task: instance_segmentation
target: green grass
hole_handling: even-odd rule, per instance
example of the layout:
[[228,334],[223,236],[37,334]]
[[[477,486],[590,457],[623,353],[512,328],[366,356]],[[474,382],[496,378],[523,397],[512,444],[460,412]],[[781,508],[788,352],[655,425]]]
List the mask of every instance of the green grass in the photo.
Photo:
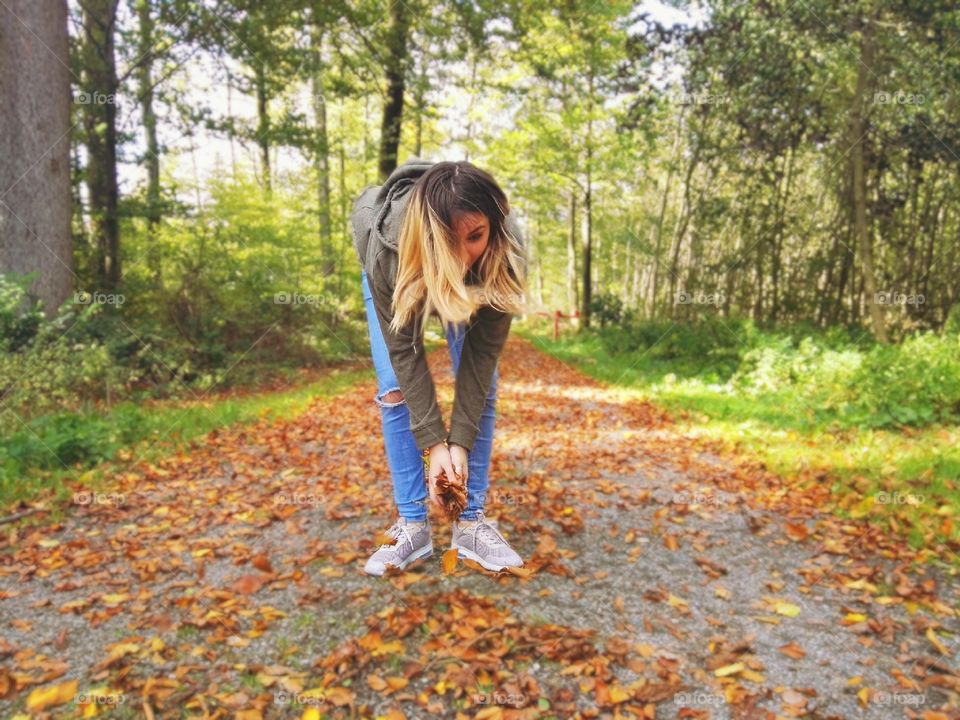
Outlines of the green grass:
[[215,429],[256,421],[264,417],[289,418],[303,412],[313,399],[338,394],[371,377],[370,368],[345,370],[334,369],[317,381],[280,391],[228,395],[197,400],[190,396],[185,399],[139,404],[128,402],[117,404],[107,412],[88,410],[34,419],[21,431],[0,441],[0,506],[7,507],[19,502],[30,502],[47,495],[64,502],[71,496],[70,483],[78,483],[92,491],[105,491],[111,474],[122,469],[132,460],[156,461]]
[[[957,539],[958,531],[942,524],[960,509],[960,425],[931,425],[906,431],[851,427],[789,385],[776,392],[747,395],[725,383],[736,368],[730,363],[688,358],[665,359],[639,353],[610,354],[597,334],[567,332],[554,342],[552,335],[533,326],[516,325],[514,331],[542,349],[599,381],[635,389],[642,397],[670,411],[684,430],[721,441],[731,450],[754,457],[779,476],[794,479],[820,472],[828,477],[836,497],[848,496],[848,501],[833,509],[841,515],[868,518],[885,524],[891,513],[913,524],[906,536],[911,546],[918,548],[931,543],[930,533]],[[875,502],[879,492],[897,500],[886,504]],[[915,505],[902,502],[909,497],[922,501]]]

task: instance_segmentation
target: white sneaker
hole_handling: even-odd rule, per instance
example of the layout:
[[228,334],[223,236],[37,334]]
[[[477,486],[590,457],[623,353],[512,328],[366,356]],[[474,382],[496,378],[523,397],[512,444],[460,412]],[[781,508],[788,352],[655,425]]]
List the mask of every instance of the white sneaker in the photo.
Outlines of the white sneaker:
[[494,571],[499,571],[508,566],[515,567],[523,566],[523,561],[512,548],[496,527],[496,521],[488,521],[480,510],[476,522],[454,520],[451,548],[456,548],[460,557],[467,558],[475,561],[485,568]]
[[388,564],[402,570],[416,560],[429,555],[433,552],[429,520],[419,522],[411,521],[401,517],[394,524],[385,534],[390,537],[396,538],[396,542],[392,544],[383,544],[374,552],[365,564],[364,571],[370,575],[381,576],[385,573]]

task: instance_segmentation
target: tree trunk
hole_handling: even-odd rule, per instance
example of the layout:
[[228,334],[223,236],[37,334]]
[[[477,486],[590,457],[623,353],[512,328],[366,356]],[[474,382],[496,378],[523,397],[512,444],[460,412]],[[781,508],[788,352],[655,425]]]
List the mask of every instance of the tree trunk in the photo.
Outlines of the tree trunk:
[[118,0],[89,0],[84,4],[83,17],[84,44],[83,49],[85,90],[79,101],[84,104],[85,125],[88,154],[87,179],[92,236],[97,249],[97,268],[99,288],[106,292],[114,292],[120,279],[117,166],[116,101],[118,86],[114,50],[114,36]]
[[67,7],[65,0],[6,0],[0,7],[0,95],[4,105],[0,118],[0,273],[26,274],[36,272],[37,276],[29,287],[30,292],[40,299],[49,317],[70,297],[73,286],[71,220],[70,132],[71,128],[70,61],[68,46]]
[[593,249],[592,220],[592,120],[593,76],[590,75],[588,93],[589,103],[589,113],[587,121],[586,138],[584,209],[585,230],[583,240],[583,257],[582,278],[583,290],[581,306],[581,327],[586,328],[590,327],[592,291],[592,255]]
[[686,107],[681,107],[680,114],[677,121],[674,143],[669,160],[663,193],[659,210],[657,223],[655,227],[654,260],[652,264],[652,275],[650,283],[651,290],[647,318],[653,319],[656,315],[660,260],[663,239],[666,214],[672,180],[676,165],[680,160],[681,145],[683,136],[683,115]]
[[574,187],[571,192],[570,203],[569,229],[567,247],[567,298],[568,306],[573,309],[578,307],[578,289],[576,267],[576,239],[577,217],[577,194],[578,188]]
[[157,119],[154,107],[154,89],[152,76],[154,43],[153,33],[154,27],[151,0],[137,0],[136,5],[140,34],[138,46],[140,99],[146,147],[147,190],[146,197],[147,236],[149,265],[154,277],[154,282],[159,285],[161,278],[161,260],[157,244],[157,233],[161,219],[160,192],[160,170],[159,145],[157,133]]
[[874,61],[875,47],[873,22],[868,19],[861,30],[860,49],[860,60],[857,70],[857,82],[851,110],[850,125],[851,162],[852,168],[854,228],[862,265],[864,289],[869,307],[872,329],[878,341],[884,344],[888,342],[886,325],[882,306],[876,300],[877,287],[869,229],[867,220],[866,199],[865,158],[863,138],[865,134],[864,105],[868,86],[870,69]]
[[256,140],[260,150],[263,188],[268,195],[272,192],[272,184],[270,154],[270,122],[268,105],[269,101],[268,91],[266,85],[266,75],[262,63],[257,62],[255,76],[258,124]]
[[319,238],[320,242],[321,272],[323,277],[330,277],[336,271],[336,260],[332,241],[331,218],[331,198],[326,98],[323,83],[322,64],[323,28],[314,23],[311,36],[313,61],[312,83],[313,107],[315,119],[315,141],[313,150],[315,169],[317,176]]
[[397,166],[403,111],[405,87],[405,67],[407,59],[407,45],[409,25],[409,12],[405,0],[389,0],[389,11],[390,19],[387,39],[386,72],[387,94],[383,109],[379,158],[379,169],[380,181],[384,182]]

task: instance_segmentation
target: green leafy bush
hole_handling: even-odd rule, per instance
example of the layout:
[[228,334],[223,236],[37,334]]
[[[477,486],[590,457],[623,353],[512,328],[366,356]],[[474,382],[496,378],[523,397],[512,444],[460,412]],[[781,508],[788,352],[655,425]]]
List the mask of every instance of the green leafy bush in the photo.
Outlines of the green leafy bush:
[[862,365],[852,378],[850,386],[850,421],[860,425],[874,427],[897,426],[920,426],[936,422],[955,422],[960,420],[960,335],[947,334],[940,336],[932,332],[924,332],[908,338],[900,345],[875,347],[866,357]]

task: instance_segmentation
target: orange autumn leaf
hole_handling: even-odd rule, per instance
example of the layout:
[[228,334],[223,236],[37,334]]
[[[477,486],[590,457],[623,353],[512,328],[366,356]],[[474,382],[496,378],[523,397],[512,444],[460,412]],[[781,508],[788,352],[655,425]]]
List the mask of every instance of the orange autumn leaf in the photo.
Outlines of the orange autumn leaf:
[[257,569],[267,573],[273,573],[274,571],[266,553],[259,553],[252,558],[252,565]]
[[261,576],[249,574],[244,574],[237,579],[231,586],[234,592],[245,595],[252,595],[259,591],[263,585],[265,581]]
[[456,568],[459,555],[458,549],[454,548],[450,548],[443,553],[442,558],[442,567],[444,574],[449,575],[453,573]]
[[799,660],[804,658],[806,654],[805,650],[795,643],[792,642],[780,647],[779,649],[781,653],[793,659]]
[[788,523],[785,526],[785,533],[790,539],[798,542],[806,539],[809,534],[808,528],[804,525],[800,524]]

